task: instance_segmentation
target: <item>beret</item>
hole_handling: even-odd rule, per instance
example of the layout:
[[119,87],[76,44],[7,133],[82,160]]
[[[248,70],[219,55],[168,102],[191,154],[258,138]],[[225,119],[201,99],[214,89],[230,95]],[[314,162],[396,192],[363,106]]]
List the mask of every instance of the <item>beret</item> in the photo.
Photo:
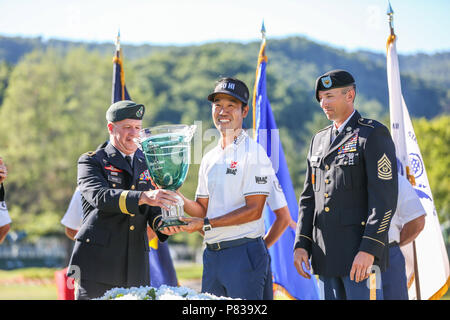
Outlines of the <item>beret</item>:
[[115,122],[120,121],[126,119],[131,119],[142,120],[145,110],[144,104],[138,104],[130,100],[123,100],[114,103],[109,107],[106,113],[106,117],[107,121],[111,122]]
[[346,87],[355,83],[353,76],[348,72],[344,70],[333,70],[326,73],[320,76],[316,79],[315,86],[315,93],[317,101],[319,101],[318,91],[324,91],[336,88]]

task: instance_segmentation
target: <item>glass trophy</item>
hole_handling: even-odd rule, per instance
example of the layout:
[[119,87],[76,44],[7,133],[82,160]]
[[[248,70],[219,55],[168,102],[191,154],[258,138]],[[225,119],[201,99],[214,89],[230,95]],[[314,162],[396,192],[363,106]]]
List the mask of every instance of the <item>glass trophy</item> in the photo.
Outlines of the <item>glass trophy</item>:
[[[164,125],[142,129],[139,134],[138,144],[144,154],[149,173],[151,178],[158,188],[175,191],[181,187],[185,180],[187,175],[190,162],[190,142],[196,129],[196,125]],[[178,219],[184,215],[184,203],[181,197],[177,196],[179,202],[175,205],[169,206],[169,210],[162,208],[162,224],[158,229],[170,226],[185,225],[186,223]]]

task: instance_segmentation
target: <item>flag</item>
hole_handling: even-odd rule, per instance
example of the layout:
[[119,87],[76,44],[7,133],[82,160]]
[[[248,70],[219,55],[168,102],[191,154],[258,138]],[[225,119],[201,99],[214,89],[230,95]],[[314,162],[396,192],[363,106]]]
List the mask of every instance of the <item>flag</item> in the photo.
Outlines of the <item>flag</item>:
[[[163,284],[171,286],[177,286],[178,284],[176,273],[170,254],[168,244],[165,242],[159,242],[157,238],[154,238],[149,244],[150,249],[149,253],[150,271],[150,276],[151,286],[158,287]],[[123,100],[131,100],[126,87],[124,76],[123,63],[121,55],[120,40],[120,31],[117,36],[115,56],[113,58],[113,69],[112,92],[112,103]],[[146,179],[149,173],[146,170],[139,178]]]
[[[449,261],[433,199],[425,167],[406,104],[402,95],[398,58],[396,50],[396,38],[391,25],[391,33],[387,42],[387,73],[389,96],[391,131],[396,150],[399,174],[406,176],[413,186],[420,199],[422,205],[426,212],[426,218],[424,229],[414,241],[401,249],[404,253],[407,266],[406,271],[407,275],[410,299],[438,299],[445,294],[450,283]],[[413,269],[416,262],[416,273]]]
[[114,103],[118,101],[127,100],[131,100],[126,87],[125,82],[123,66],[123,61],[121,56],[120,37],[120,31],[117,36],[116,45],[116,50],[115,54],[113,58],[113,68],[112,91],[112,96],[111,103]]
[[[255,86],[253,96],[253,129],[254,137],[265,149],[271,161],[286,198],[291,216],[294,221],[297,221],[298,211],[298,205],[293,186],[290,177],[281,142],[279,139],[279,134],[266,92],[266,72],[267,58],[265,55],[265,47],[266,43],[264,35],[262,42],[257,65]],[[269,253],[271,257],[271,267],[273,275],[274,299],[283,299],[318,300],[319,296],[316,278],[306,279],[299,275],[294,265],[293,258],[293,249],[295,237],[295,231],[289,226],[276,243],[269,248]],[[266,230],[268,230],[273,223],[276,217],[273,211],[267,207],[264,213],[264,217]],[[265,31],[263,23],[263,36]]]

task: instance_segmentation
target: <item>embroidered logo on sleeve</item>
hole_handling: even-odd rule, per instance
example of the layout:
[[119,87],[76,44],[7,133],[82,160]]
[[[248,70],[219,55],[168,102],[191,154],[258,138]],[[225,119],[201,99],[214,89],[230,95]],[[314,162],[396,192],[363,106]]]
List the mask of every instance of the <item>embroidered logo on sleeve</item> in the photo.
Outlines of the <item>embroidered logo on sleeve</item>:
[[386,154],[382,154],[384,155],[378,160],[377,165],[378,178],[384,180],[391,180],[392,178],[392,165]]
[[268,177],[266,176],[261,177],[257,176],[255,176],[255,180],[257,184],[266,184],[267,182]]

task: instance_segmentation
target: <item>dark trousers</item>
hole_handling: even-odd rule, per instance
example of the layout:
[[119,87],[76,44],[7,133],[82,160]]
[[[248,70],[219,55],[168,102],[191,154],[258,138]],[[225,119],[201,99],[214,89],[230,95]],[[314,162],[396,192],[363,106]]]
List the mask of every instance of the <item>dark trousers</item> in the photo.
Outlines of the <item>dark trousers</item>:
[[106,291],[107,291],[118,286],[116,286],[100,283],[93,281],[82,279],[81,280],[76,287],[75,294],[75,300],[89,300],[99,298],[104,295]]
[[349,276],[333,277],[319,276],[319,288],[321,295],[321,299],[326,300],[383,300],[383,291],[381,283],[381,276],[374,274],[371,276],[374,277],[375,283],[371,283],[370,279],[368,279],[358,283],[351,280]]
[[217,296],[224,296],[252,300],[262,300],[269,266],[269,254],[262,238],[258,238],[253,241],[237,246],[219,250],[205,249],[203,255],[203,262],[202,291],[213,294]]
[[405,260],[400,248],[397,244],[396,246],[390,247],[389,252],[389,266],[386,271],[381,274],[382,276],[384,299],[387,300],[409,300],[408,292],[406,274],[405,264]]

